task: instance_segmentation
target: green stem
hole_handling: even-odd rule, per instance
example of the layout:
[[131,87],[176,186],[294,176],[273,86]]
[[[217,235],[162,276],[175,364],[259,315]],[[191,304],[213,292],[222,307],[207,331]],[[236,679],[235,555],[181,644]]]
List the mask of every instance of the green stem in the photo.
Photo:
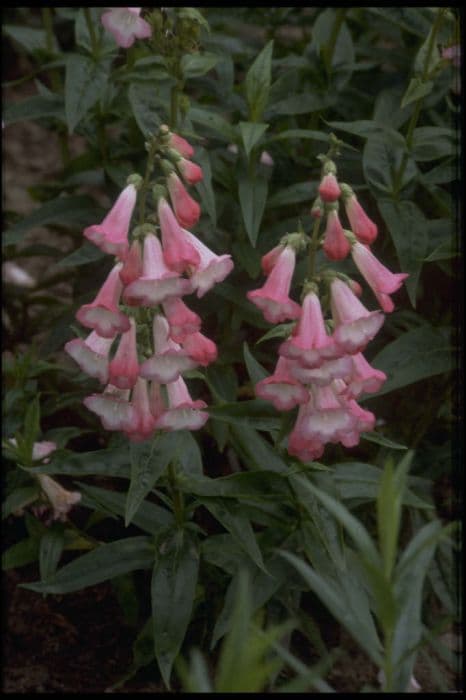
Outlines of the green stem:
[[178,488],[176,482],[176,476],[173,462],[170,462],[168,469],[168,479],[172,496],[174,516],[178,527],[181,528],[184,521],[184,507],[183,494]]
[[173,86],[171,91],[170,114],[170,129],[172,130],[176,129],[177,123],[178,111],[178,107],[179,89],[178,83]]
[[315,269],[315,258],[317,250],[319,238],[320,218],[316,218],[313,228],[311,240],[309,248],[309,279],[312,279],[314,277]]
[[336,13],[335,21],[333,25],[331,34],[328,43],[325,47],[324,52],[324,57],[327,74],[329,77],[331,74],[333,56],[339,33],[346,14],[346,8],[339,8]]
[[143,182],[139,191],[139,225],[144,224],[147,192],[151,175],[154,165],[154,161],[157,145],[157,140],[154,138],[151,143],[147,158],[146,167]]
[[84,14],[86,23],[89,33],[91,44],[91,49],[93,58],[97,59],[99,52],[99,42],[95,30],[91,13],[89,7],[84,7]]

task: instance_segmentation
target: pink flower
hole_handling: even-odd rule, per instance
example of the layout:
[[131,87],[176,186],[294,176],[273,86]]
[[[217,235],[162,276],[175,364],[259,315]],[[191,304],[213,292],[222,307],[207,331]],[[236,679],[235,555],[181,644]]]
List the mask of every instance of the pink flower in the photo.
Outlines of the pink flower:
[[127,332],[122,334],[116,353],[109,366],[109,383],[121,389],[131,389],[135,384],[139,374],[139,367],[137,354],[136,335],[136,325],[134,319],[130,318],[130,328]]
[[201,400],[193,401],[182,377],[175,381],[167,384],[167,391],[169,407],[156,421],[156,428],[170,431],[187,429],[188,430],[196,430],[201,428],[209,418],[208,413],[199,409],[206,408],[206,403]]
[[[57,449],[57,443],[50,441],[42,441],[38,442],[34,442],[32,449],[32,460],[44,460],[44,463],[48,463],[50,460],[45,458]],[[10,438],[7,442],[17,448],[17,442],[16,438]]]
[[448,47],[443,48],[441,54],[443,59],[452,61],[452,66],[459,67],[461,63],[461,47],[459,44],[455,44]]
[[119,274],[123,264],[119,263],[114,266],[93,302],[83,306],[77,311],[76,316],[77,320],[84,326],[95,330],[101,336],[105,338],[114,338],[116,334],[128,331],[130,327],[129,318],[119,310],[118,306],[122,289],[122,285]]
[[341,190],[338,184],[337,179],[333,173],[327,173],[322,179],[319,186],[318,191],[321,199],[325,202],[333,202],[339,199],[341,194]]
[[199,165],[193,162],[182,157],[181,159],[177,161],[176,165],[185,181],[190,184],[195,184],[203,179],[203,174],[202,170]]
[[178,343],[183,341],[186,336],[200,330],[201,324],[201,319],[199,315],[189,309],[180,298],[174,297],[163,302],[163,308],[170,327],[169,334],[172,339]]
[[206,366],[216,360],[218,355],[217,347],[215,343],[200,332],[196,332],[185,337],[182,342],[183,349],[195,361],[202,366]]
[[377,226],[368,216],[353,193],[349,197],[345,199],[345,210],[351,225],[352,230],[360,242],[371,245],[377,236]]
[[269,275],[276,263],[279,257],[282,253],[284,249],[284,245],[279,244],[272,249],[261,258],[261,266],[262,270],[265,275]]
[[177,380],[182,373],[195,368],[198,363],[189,354],[186,350],[180,347],[180,345],[169,338],[169,326],[167,321],[163,316],[156,314],[153,320],[153,332],[154,354],[142,363],[140,367],[140,376],[144,378],[154,380],[161,383],[166,384]]
[[353,368],[352,358],[348,355],[330,360],[324,361],[318,368],[306,368],[297,363],[291,368],[291,373],[294,378],[305,384],[314,384],[318,386],[324,386],[330,383],[336,378],[350,378]]
[[308,392],[304,386],[292,376],[290,369],[294,363],[283,357],[279,357],[274,373],[270,376],[258,382],[255,386],[255,390],[256,396],[271,402],[277,410],[288,411],[298,404],[307,402],[309,396]]
[[326,255],[331,260],[336,261],[346,258],[351,249],[351,246],[344,233],[337,211],[333,210],[328,213],[323,245],[323,249]]
[[133,442],[141,442],[150,438],[155,432],[156,417],[152,414],[150,403],[147,384],[146,380],[139,377],[135,385],[132,393],[131,402],[135,412],[135,421],[130,430],[125,431],[129,438]]
[[290,454],[298,457],[301,461],[305,462],[320,458],[324,451],[324,447],[325,443],[318,439],[311,439],[308,434],[307,426],[312,408],[312,398],[309,394],[307,402],[300,405],[296,422],[294,427],[288,438],[288,445],[287,449]]
[[198,253],[200,258],[199,264],[191,276],[191,282],[198,298],[200,298],[216,284],[223,281],[231,272],[234,266],[231,256],[227,254],[221,255],[217,255],[206,246],[195,236],[187,230],[182,229],[183,233]]
[[101,419],[102,424],[105,429],[111,431],[121,431],[130,432],[135,430],[137,425],[137,419],[136,412],[133,406],[129,401],[130,390],[122,390],[109,384],[105,389],[103,394],[94,394],[84,399],[83,403],[88,409],[98,415]]
[[165,403],[161,391],[160,384],[154,381],[151,381],[149,389],[149,403],[151,412],[154,417],[158,418],[166,409]]
[[363,393],[373,393],[378,392],[387,378],[385,373],[372,367],[360,352],[352,356],[353,368],[352,374],[348,381],[348,392],[351,397],[356,397]]
[[123,266],[120,272],[120,278],[124,286],[126,286],[137,279],[142,275],[142,261],[141,246],[139,240],[134,240],[130,248],[123,261]]
[[386,312],[391,312],[394,308],[394,304],[388,295],[393,293],[399,289],[404,281],[409,275],[406,273],[392,273],[372,254],[369,248],[355,241],[351,251],[353,260],[366,281],[373,291],[382,308]]
[[305,367],[311,368],[318,367],[326,360],[338,357],[343,354],[333,341],[332,337],[328,336],[326,331],[319,298],[314,292],[308,292],[303,301],[302,311],[299,321],[292,334],[279,348],[280,355],[296,360]]
[[178,151],[178,153],[182,156],[189,159],[194,155],[194,150],[187,140],[180,136],[172,132],[170,135],[169,143],[172,148]]
[[106,253],[117,256],[121,259],[125,258],[128,248],[128,232],[132,214],[136,201],[137,194],[134,185],[130,184],[122,191],[114,205],[101,224],[88,227],[84,230],[84,236]]
[[110,32],[114,37],[116,42],[120,47],[127,48],[133,45],[136,38],[143,39],[150,38],[152,34],[152,30],[149,24],[140,17],[141,8],[118,7],[112,8],[101,16],[101,21],[106,30]]
[[349,400],[347,403],[347,407],[355,422],[353,428],[350,430],[346,431],[340,435],[340,442],[347,448],[353,447],[359,444],[361,432],[368,432],[373,430],[375,425],[375,418],[374,414],[361,408],[354,400]]
[[167,267],[164,258],[161,245],[157,237],[152,234],[147,234],[144,240],[143,265],[142,276],[128,285],[125,289],[122,297],[126,304],[137,305],[156,306],[170,297],[187,294],[192,291],[192,286],[189,280],[183,278],[177,273]]
[[346,402],[340,400],[334,389],[334,385],[330,384],[322,387],[312,386],[313,406],[311,403],[308,415],[308,420],[304,428],[304,432],[310,439],[322,441],[324,443],[331,442],[335,443],[340,441],[341,435],[349,431],[354,427],[356,420],[345,404]]
[[56,520],[65,521],[68,513],[73,506],[81,500],[81,493],[76,491],[69,491],[65,489],[56,481],[47,475],[38,474],[37,477],[41,488],[51,505],[53,511],[52,520]]
[[72,357],[82,370],[91,377],[99,379],[102,384],[108,383],[108,373],[109,363],[108,358],[111,347],[113,343],[113,338],[104,338],[100,336],[93,330],[90,335],[84,340],[81,338],[76,338],[67,342],[64,347],[65,351]]
[[164,198],[160,198],[158,204],[158,213],[162,237],[163,251],[164,259],[167,266],[177,272],[181,273],[191,266],[197,268],[200,262],[200,255],[187,238],[184,232],[180,227],[175,217],[171,208]]
[[354,354],[363,350],[367,344],[378,332],[384,321],[384,315],[379,311],[369,312],[356,297],[346,283],[338,279],[334,279],[331,283],[331,305],[333,318],[336,326],[333,335],[336,344],[340,347],[343,354]]
[[199,219],[201,211],[199,205],[188,193],[180,178],[173,171],[167,178],[167,184],[171,201],[176,218],[181,225],[188,228],[196,224]]
[[279,255],[264,285],[261,289],[250,291],[247,294],[248,299],[257,306],[262,312],[265,319],[271,323],[279,323],[288,319],[295,319],[299,318],[301,311],[300,306],[295,302],[289,298],[289,292],[294,271],[295,265],[295,252],[291,246],[285,246]]

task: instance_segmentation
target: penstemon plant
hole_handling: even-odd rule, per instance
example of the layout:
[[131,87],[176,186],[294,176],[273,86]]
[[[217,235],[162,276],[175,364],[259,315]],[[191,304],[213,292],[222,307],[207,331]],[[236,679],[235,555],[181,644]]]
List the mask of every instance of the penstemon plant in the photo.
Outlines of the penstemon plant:
[[[45,595],[84,593],[89,608],[97,610],[91,587],[109,581],[133,635],[133,661],[106,689],[128,688],[144,666],[164,689],[199,692],[317,692],[453,690],[456,656],[443,643],[460,622],[454,501],[439,495],[441,486],[453,484],[451,450],[453,373],[454,206],[460,46],[455,8],[118,8],[9,8],[4,32],[10,47],[26,61],[26,73],[5,83],[4,145],[28,119],[55,137],[60,170],[29,191],[40,206],[21,220],[7,198],[4,275],[5,385],[3,449],[7,464],[3,513],[14,534],[3,555],[4,570],[32,566],[20,586]],[[17,102],[15,91],[34,81],[35,94]],[[38,254],[52,258],[51,270],[29,265]],[[45,240],[27,240],[29,230],[45,226]],[[354,653],[360,654],[363,672],[352,677]]]

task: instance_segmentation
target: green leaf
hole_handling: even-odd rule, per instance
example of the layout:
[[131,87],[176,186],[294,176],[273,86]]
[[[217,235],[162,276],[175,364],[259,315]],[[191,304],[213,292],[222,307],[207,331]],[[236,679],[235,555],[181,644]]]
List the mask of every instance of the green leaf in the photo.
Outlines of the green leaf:
[[39,566],[41,579],[44,583],[55,574],[64,547],[65,541],[62,527],[58,526],[54,526],[46,533],[42,537],[40,541],[39,554]]
[[23,540],[9,547],[2,555],[2,568],[4,571],[23,566],[33,562],[37,561],[39,554],[39,539],[36,537],[31,537]]
[[131,461],[131,481],[127,497],[125,517],[125,527],[129,525],[143,500],[152,489],[169,464],[174,458],[178,449],[177,437],[176,433],[160,434],[153,439],[139,443],[131,443],[130,447]]
[[35,485],[15,488],[6,498],[2,505],[2,519],[4,519],[14,512],[19,511],[24,507],[38,498],[39,494],[39,489],[36,483]]
[[454,258],[459,255],[459,250],[455,250],[451,241],[445,241],[432,251],[428,256],[424,258],[424,262],[432,262],[440,260],[446,260]]
[[90,58],[76,54],[68,54],[66,62],[65,89],[65,111],[69,134],[73,133],[75,128],[87,113],[98,101],[104,93],[107,86],[109,71],[108,63],[97,63]]
[[267,208],[274,208],[302,202],[310,202],[317,195],[317,185],[315,182],[305,181],[287,187],[281,188],[277,193],[270,197],[267,203]]
[[268,189],[268,184],[266,180],[257,176],[253,179],[248,176],[244,176],[239,179],[238,190],[242,214],[245,227],[251,244],[255,247],[257,240],[266,202]]
[[291,139],[310,139],[322,142],[328,143],[330,138],[329,134],[321,131],[305,129],[289,129],[291,130],[286,130],[267,138],[267,141],[271,141]]
[[235,143],[237,136],[235,128],[219,114],[210,110],[207,110],[195,107],[191,107],[187,115],[190,120],[195,123],[200,124],[215,132],[217,136],[221,136],[223,140],[229,143]]
[[[10,37],[20,44],[29,54],[41,49],[46,49],[47,43],[45,30],[30,27],[5,24],[2,27],[3,33]],[[56,49],[56,43],[54,40],[55,47]]]
[[49,593],[60,594],[72,592],[94,585],[131,571],[151,568],[155,553],[150,537],[138,536],[116,541],[108,544],[103,544],[79,557],[59,570],[45,582],[22,584],[22,587],[42,593]]
[[239,122],[239,128],[248,160],[249,160],[251,152],[270,125],[263,123],[243,122]]
[[275,472],[265,470],[252,472],[242,472],[225,477],[212,478],[201,475],[193,476],[184,476],[179,479],[180,488],[187,493],[191,493],[197,496],[206,497],[234,498],[240,501],[253,501],[259,503],[265,500],[282,500],[290,495],[286,481]]
[[257,57],[247,72],[245,80],[245,89],[247,102],[249,107],[250,121],[257,122],[259,121],[267,104],[270,90],[271,80],[271,66],[273,47],[273,41],[269,41]]
[[380,134],[380,132],[384,130],[384,126],[375,120],[370,120],[367,119],[363,120],[359,120],[344,122],[346,121],[329,121],[325,123],[333,129],[343,131],[366,139],[374,135]]
[[254,426],[258,429],[266,430],[276,428],[279,422],[277,411],[271,404],[261,399],[254,399],[246,401],[230,402],[208,407],[208,411],[210,416],[219,420],[224,421],[233,425],[243,426],[248,425]]
[[[399,172],[403,156],[406,150],[405,138],[399,133],[391,129],[387,129],[381,134],[376,134],[367,138],[363,153],[363,170],[366,181],[382,192],[391,192],[395,189],[394,174]],[[410,182],[417,173],[417,169],[413,160],[409,157],[404,172],[401,188]]]
[[388,199],[378,199],[378,207],[389,231],[396,248],[402,271],[410,274],[405,283],[412,305],[416,308],[416,292],[424,258],[427,252],[427,222],[422,211],[413,202],[405,200],[395,201]]
[[65,474],[79,476],[93,475],[123,477],[129,479],[130,477],[130,458],[129,449],[126,445],[120,448],[99,450],[90,452],[80,453],[76,453],[66,450],[57,451],[52,454],[50,458],[50,463],[34,467],[34,473],[52,474]]
[[25,120],[33,120],[43,118],[52,117],[63,120],[65,116],[64,109],[64,103],[63,96],[52,94],[50,95],[36,95],[17,102],[6,104],[3,111],[3,121],[7,124]]
[[186,79],[203,76],[215,67],[220,58],[220,56],[216,54],[206,52],[202,54],[183,54],[181,61],[181,68],[184,78]]
[[231,429],[232,445],[240,457],[250,469],[257,470],[270,470],[280,473],[288,472],[288,467],[286,463],[279,455],[276,449],[268,442],[258,434],[256,430],[246,423],[242,425],[232,425]]
[[415,160],[421,162],[434,160],[454,155],[457,150],[454,142],[456,133],[453,129],[442,127],[418,127],[413,131],[412,148],[412,153]]
[[[146,138],[155,132],[161,123],[162,119],[159,113],[161,112],[165,115],[166,111],[162,93],[159,85],[149,85],[133,82],[129,86],[128,93],[128,97],[132,112],[139,127],[142,133]],[[164,85],[168,84],[165,81]]]
[[169,689],[171,671],[174,661],[180,650],[191,616],[198,575],[199,561],[199,556],[197,544],[186,532],[177,531],[174,536],[164,542],[159,548],[159,557],[155,563],[152,576],[151,589],[154,642],[155,655],[165,684]]
[[321,96],[315,93],[303,93],[296,94],[270,105],[266,111],[265,116],[268,119],[282,115],[284,116],[304,114],[308,114],[314,112],[324,110],[333,104],[335,100],[331,95],[325,95]]
[[267,340],[274,338],[287,338],[291,333],[294,326],[296,325],[294,321],[290,323],[285,323],[277,325],[262,336],[256,343],[257,344],[261,343]]
[[430,77],[430,75],[438,66],[441,60],[441,56],[435,41],[435,30],[432,26],[425,40],[419,49],[415,59],[414,67],[414,71],[416,75],[424,77]]
[[409,448],[406,446],[391,440],[377,432],[373,432],[371,433],[361,433],[361,437],[366,440],[385,447],[396,450],[406,450]]
[[196,148],[195,159],[202,169],[203,173],[203,180],[196,184],[195,187],[200,196],[202,205],[207,212],[211,220],[213,228],[215,228],[217,224],[217,217],[215,193],[212,186],[212,172],[210,158],[208,151],[202,148]]
[[255,384],[267,377],[269,373],[265,369],[253,356],[249,349],[247,342],[245,341],[243,344],[243,354],[247,370],[252,383]]
[[435,328],[427,324],[405,333],[389,344],[373,359],[373,365],[386,373],[388,378],[382,389],[371,397],[380,396],[423,379],[450,371],[452,367],[453,355],[450,343],[450,328]]
[[424,97],[431,93],[434,85],[433,81],[424,81],[420,78],[414,76],[411,80],[401,102],[401,108],[405,107],[411,103]]
[[86,241],[82,246],[56,263],[56,267],[71,267],[83,265],[96,261],[105,257],[105,254],[98,248],[94,245]]
[[89,196],[61,196],[44,204],[29,215],[8,229],[3,235],[3,246],[19,242],[24,234],[32,229],[50,224],[57,224],[69,228],[78,229],[87,224],[99,219],[101,211]]
[[36,396],[28,406],[26,412],[24,424],[24,438],[32,455],[33,443],[36,442],[40,432],[40,419],[41,411],[40,407],[39,396]]

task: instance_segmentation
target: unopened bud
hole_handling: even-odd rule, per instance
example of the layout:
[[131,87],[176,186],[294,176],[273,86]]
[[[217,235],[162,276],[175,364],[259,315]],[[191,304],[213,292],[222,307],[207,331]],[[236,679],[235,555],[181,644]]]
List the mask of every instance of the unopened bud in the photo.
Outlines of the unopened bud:
[[143,182],[143,179],[141,175],[137,173],[132,173],[134,174],[129,175],[126,181],[127,185],[132,185],[138,190],[141,186]]
[[158,200],[162,198],[167,199],[168,195],[168,193],[166,189],[163,185],[155,185],[152,190],[152,195],[156,204],[158,203]]
[[344,200],[354,195],[354,192],[352,188],[346,183],[339,183],[340,185],[341,195]]
[[165,159],[161,159],[160,162],[160,166],[166,176],[168,176],[172,173],[176,171],[173,165],[169,161]]
[[323,213],[323,204],[322,199],[318,196],[314,201],[314,202],[311,209],[311,216],[318,219],[322,217]]

